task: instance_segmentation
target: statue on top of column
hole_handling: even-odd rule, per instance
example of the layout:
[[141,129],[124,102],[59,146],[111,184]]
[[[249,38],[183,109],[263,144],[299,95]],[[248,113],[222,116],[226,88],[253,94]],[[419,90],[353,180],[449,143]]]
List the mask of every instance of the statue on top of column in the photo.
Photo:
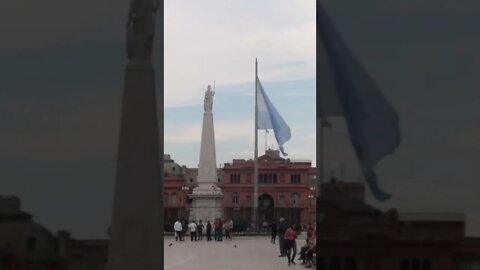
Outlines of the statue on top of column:
[[205,92],[204,103],[204,108],[205,112],[210,112],[212,111],[213,101],[213,97],[215,93],[215,92],[211,90],[211,85],[208,85],[207,91]]
[[127,25],[127,38],[126,42],[128,59],[131,61],[137,62],[151,61],[154,32],[155,15],[159,5],[159,0],[130,0],[130,7]]

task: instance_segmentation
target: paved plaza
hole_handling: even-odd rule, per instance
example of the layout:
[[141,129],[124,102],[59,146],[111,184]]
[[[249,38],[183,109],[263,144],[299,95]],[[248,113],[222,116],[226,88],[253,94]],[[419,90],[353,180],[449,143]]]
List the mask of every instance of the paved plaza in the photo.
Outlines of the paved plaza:
[[[221,242],[213,241],[207,242],[204,237],[204,241],[191,242],[189,237],[185,237],[185,241],[181,241],[176,242],[174,237],[165,237],[164,246],[164,269],[169,270],[192,270],[197,269],[220,270],[251,270],[255,269],[270,270],[293,269],[313,269],[311,268],[306,268],[296,261],[297,265],[288,266],[288,262],[286,257],[278,257],[279,254],[278,237],[275,246],[270,241],[270,237],[261,236],[255,237],[236,237],[232,241],[223,239]],[[299,252],[301,247],[305,242],[305,236],[302,234],[297,241],[297,252]]]

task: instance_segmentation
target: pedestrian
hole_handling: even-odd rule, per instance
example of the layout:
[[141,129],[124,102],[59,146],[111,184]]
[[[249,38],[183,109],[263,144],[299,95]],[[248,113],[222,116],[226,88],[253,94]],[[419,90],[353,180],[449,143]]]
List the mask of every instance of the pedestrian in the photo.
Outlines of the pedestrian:
[[218,241],[218,223],[219,223],[218,219],[215,219],[214,223],[213,224],[214,236],[214,240],[217,241]]
[[203,236],[203,232],[204,226],[201,219],[200,221],[199,219],[199,224],[197,226],[197,238],[200,240],[202,240]]
[[221,220],[221,219],[218,218],[216,221],[215,231],[216,237],[216,241],[223,241],[222,236],[223,238],[222,232],[223,228],[223,224]]
[[224,225],[225,232],[226,238],[227,239],[232,240],[231,233],[232,235],[233,222],[230,218]]
[[184,241],[185,240],[184,238],[187,232],[188,227],[187,220],[183,219],[182,222],[182,240],[180,241]]
[[275,244],[275,241],[277,233],[277,225],[275,221],[272,221],[271,226],[271,243],[274,244]]
[[207,237],[207,241],[211,241],[211,236],[212,226],[209,220],[207,222],[206,229]]
[[283,217],[278,221],[280,221],[278,226],[277,231],[279,239],[280,254],[279,257],[283,257],[287,256],[287,255],[284,244],[284,235],[286,231],[287,227],[286,223],[284,218]]
[[313,236],[314,229],[313,227],[309,227],[307,231],[306,245],[305,243],[305,245],[301,247],[300,255],[298,259],[301,260],[302,260],[302,265],[305,264],[306,260],[306,256],[307,252],[312,246],[313,239],[314,235]]
[[231,239],[232,241],[233,227],[233,221],[231,218],[228,223],[228,227],[229,233],[228,233],[230,241]]
[[182,225],[179,218],[178,220],[177,218],[177,220],[174,224],[175,237],[176,241],[180,240],[181,242],[182,238],[181,236],[182,234]]
[[223,241],[223,222],[220,218],[219,220],[219,227],[218,225],[219,231],[219,241]]
[[197,225],[196,224],[193,220],[188,226],[190,230],[191,241],[197,241],[196,232]]
[[297,235],[296,226],[295,222],[287,229],[286,230],[284,237],[284,244],[287,255],[288,263],[288,265],[294,264],[295,265],[294,259],[296,254],[296,247],[295,249]]

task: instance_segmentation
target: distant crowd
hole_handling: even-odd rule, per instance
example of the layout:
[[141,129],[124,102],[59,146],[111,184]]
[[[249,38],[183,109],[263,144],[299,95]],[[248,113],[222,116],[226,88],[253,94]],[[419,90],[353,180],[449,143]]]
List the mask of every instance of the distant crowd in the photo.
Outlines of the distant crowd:
[[205,225],[200,219],[198,222],[194,221],[187,223],[187,221],[183,219],[179,219],[174,223],[174,227],[175,237],[176,241],[184,241],[185,235],[189,232],[191,241],[202,241],[204,233],[206,236],[206,241],[212,241],[212,232],[215,241],[223,241],[223,236],[225,233],[225,239],[232,240],[233,221],[230,219],[224,222],[218,218],[214,220],[213,225],[209,219]]

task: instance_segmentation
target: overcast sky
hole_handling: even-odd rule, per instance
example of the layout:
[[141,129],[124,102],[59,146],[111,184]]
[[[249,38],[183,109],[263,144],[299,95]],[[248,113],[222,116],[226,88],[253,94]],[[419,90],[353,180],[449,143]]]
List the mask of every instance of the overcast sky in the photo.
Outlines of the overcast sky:
[[[36,220],[52,230],[68,229],[78,238],[104,237],[110,218],[121,95],[126,57],[124,39],[128,0],[80,1],[47,0],[43,1],[18,0],[0,2],[2,40],[0,48],[0,189],[2,194],[14,194],[22,199],[23,209],[34,214]],[[480,129],[477,122],[480,114],[478,32],[480,3],[473,0],[380,1],[328,0],[324,4],[345,40],[379,85],[386,97],[399,112],[403,141],[394,154],[382,161],[377,169],[382,187],[394,196],[388,203],[376,203],[369,194],[368,201],[381,209],[396,207],[402,211],[465,212],[467,216],[467,233],[480,236],[480,213],[477,199],[480,145]],[[154,62],[158,75],[165,66],[165,150],[179,163],[194,167],[198,161],[203,95],[206,86],[216,81],[214,112],[218,163],[228,162],[233,158],[249,158],[253,156],[253,122],[254,58],[259,57],[259,75],[269,96],[292,129],[292,138],[284,147],[292,159],[315,159],[315,14],[313,1],[192,1],[170,0],[165,3],[165,64],[160,62],[157,49]],[[326,166],[339,172],[340,164],[345,163],[345,178],[349,181],[361,180],[342,119],[334,119],[334,128],[326,134]],[[276,147],[271,136],[267,143]],[[258,149],[265,149],[262,140]]]

